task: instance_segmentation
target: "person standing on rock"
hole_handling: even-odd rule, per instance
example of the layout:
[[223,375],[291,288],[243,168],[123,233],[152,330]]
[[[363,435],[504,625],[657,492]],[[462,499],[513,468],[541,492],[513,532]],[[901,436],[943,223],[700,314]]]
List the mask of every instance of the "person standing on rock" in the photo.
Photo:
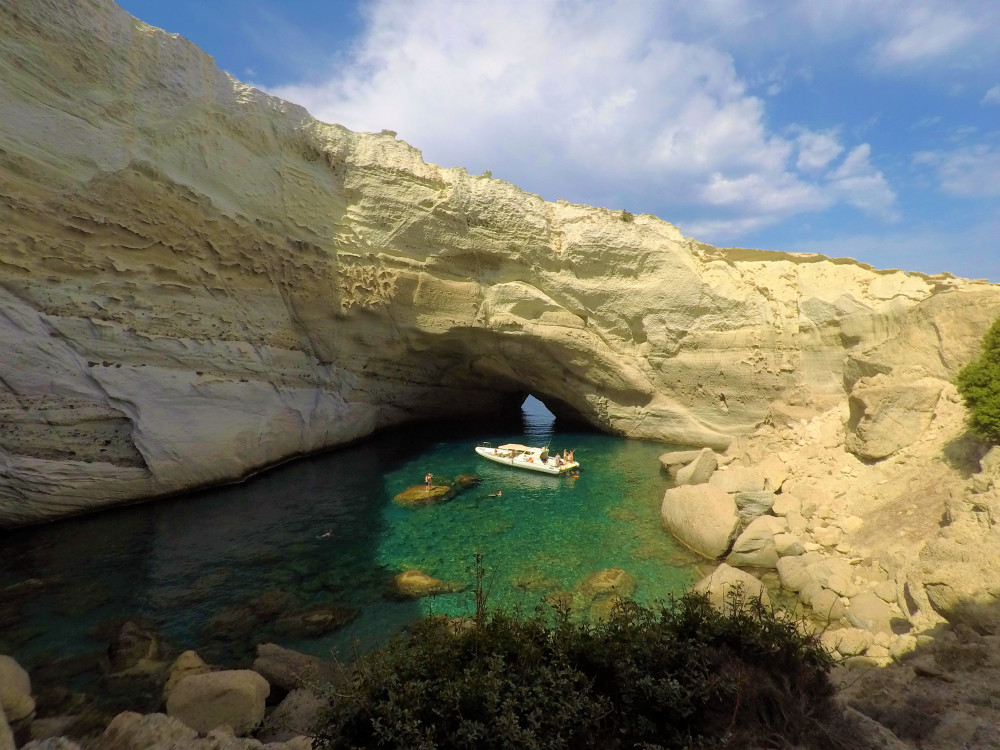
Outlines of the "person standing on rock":
[[431,485],[431,481],[433,474],[428,472],[425,476],[425,491],[429,492]]

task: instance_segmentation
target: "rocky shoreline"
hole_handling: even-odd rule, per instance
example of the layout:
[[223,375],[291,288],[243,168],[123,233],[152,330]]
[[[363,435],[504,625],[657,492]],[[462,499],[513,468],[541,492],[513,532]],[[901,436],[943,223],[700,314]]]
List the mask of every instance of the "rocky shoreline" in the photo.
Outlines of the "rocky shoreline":
[[848,404],[808,416],[780,414],[722,455],[709,451],[663,454],[661,463],[675,478],[676,486],[665,493],[661,514],[663,526],[691,548],[718,563],[718,568],[696,586],[719,600],[734,583],[762,595],[816,633],[840,663],[834,675],[844,705],[883,725],[890,747],[942,748],[1000,746],[1000,698],[995,687],[1000,657],[1000,591],[992,573],[1000,546],[1000,447],[989,448],[966,435],[961,398],[948,384],[926,415],[926,429],[903,436],[910,441],[882,460],[863,459],[851,452]]

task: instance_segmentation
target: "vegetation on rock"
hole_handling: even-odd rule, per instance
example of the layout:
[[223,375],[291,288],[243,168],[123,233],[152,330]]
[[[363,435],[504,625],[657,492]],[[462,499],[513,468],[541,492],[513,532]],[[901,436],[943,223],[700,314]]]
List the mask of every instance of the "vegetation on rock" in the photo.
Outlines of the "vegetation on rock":
[[980,358],[962,369],[958,375],[956,385],[965,402],[968,412],[968,422],[972,431],[995,443],[1000,443],[1000,318],[994,323],[983,337]]
[[426,619],[385,647],[360,658],[349,684],[328,691],[329,702],[315,728],[317,750],[337,748],[633,748],[783,747],[838,748],[851,744],[833,701],[828,675],[831,659],[814,638],[801,634],[794,624],[736,591],[723,610],[715,609],[702,597],[691,594],[655,609],[622,600],[604,622],[576,622],[566,609],[538,608],[533,616],[488,611],[480,600],[474,620]]

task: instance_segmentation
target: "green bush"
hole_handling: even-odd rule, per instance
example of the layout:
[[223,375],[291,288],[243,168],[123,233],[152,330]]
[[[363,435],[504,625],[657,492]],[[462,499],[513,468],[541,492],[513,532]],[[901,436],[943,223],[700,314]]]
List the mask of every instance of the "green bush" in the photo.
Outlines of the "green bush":
[[1000,443],[1000,318],[992,325],[983,338],[981,356],[961,370],[957,378],[956,385],[965,402],[968,412],[968,423],[971,430],[994,443]]
[[703,597],[689,595],[654,610],[624,601],[604,623],[573,622],[568,612],[539,609],[529,617],[480,610],[476,619],[459,626],[445,618],[426,619],[385,647],[359,659],[348,685],[328,689],[329,702],[315,730],[315,748],[581,748],[848,747],[838,736],[837,715],[827,674],[832,662],[814,638],[803,636],[794,625],[759,604],[734,597],[726,613],[711,608]]

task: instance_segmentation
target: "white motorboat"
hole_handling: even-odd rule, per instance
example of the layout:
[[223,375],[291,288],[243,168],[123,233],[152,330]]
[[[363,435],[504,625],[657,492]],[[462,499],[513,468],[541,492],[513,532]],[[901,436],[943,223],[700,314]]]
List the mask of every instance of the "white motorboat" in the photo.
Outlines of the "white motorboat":
[[560,475],[575,471],[579,468],[579,463],[574,460],[567,460],[559,455],[550,455],[547,447],[533,447],[516,444],[507,444],[495,447],[488,443],[483,443],[475,448],[477,454],[488,460],[504,465],[555,475]]

